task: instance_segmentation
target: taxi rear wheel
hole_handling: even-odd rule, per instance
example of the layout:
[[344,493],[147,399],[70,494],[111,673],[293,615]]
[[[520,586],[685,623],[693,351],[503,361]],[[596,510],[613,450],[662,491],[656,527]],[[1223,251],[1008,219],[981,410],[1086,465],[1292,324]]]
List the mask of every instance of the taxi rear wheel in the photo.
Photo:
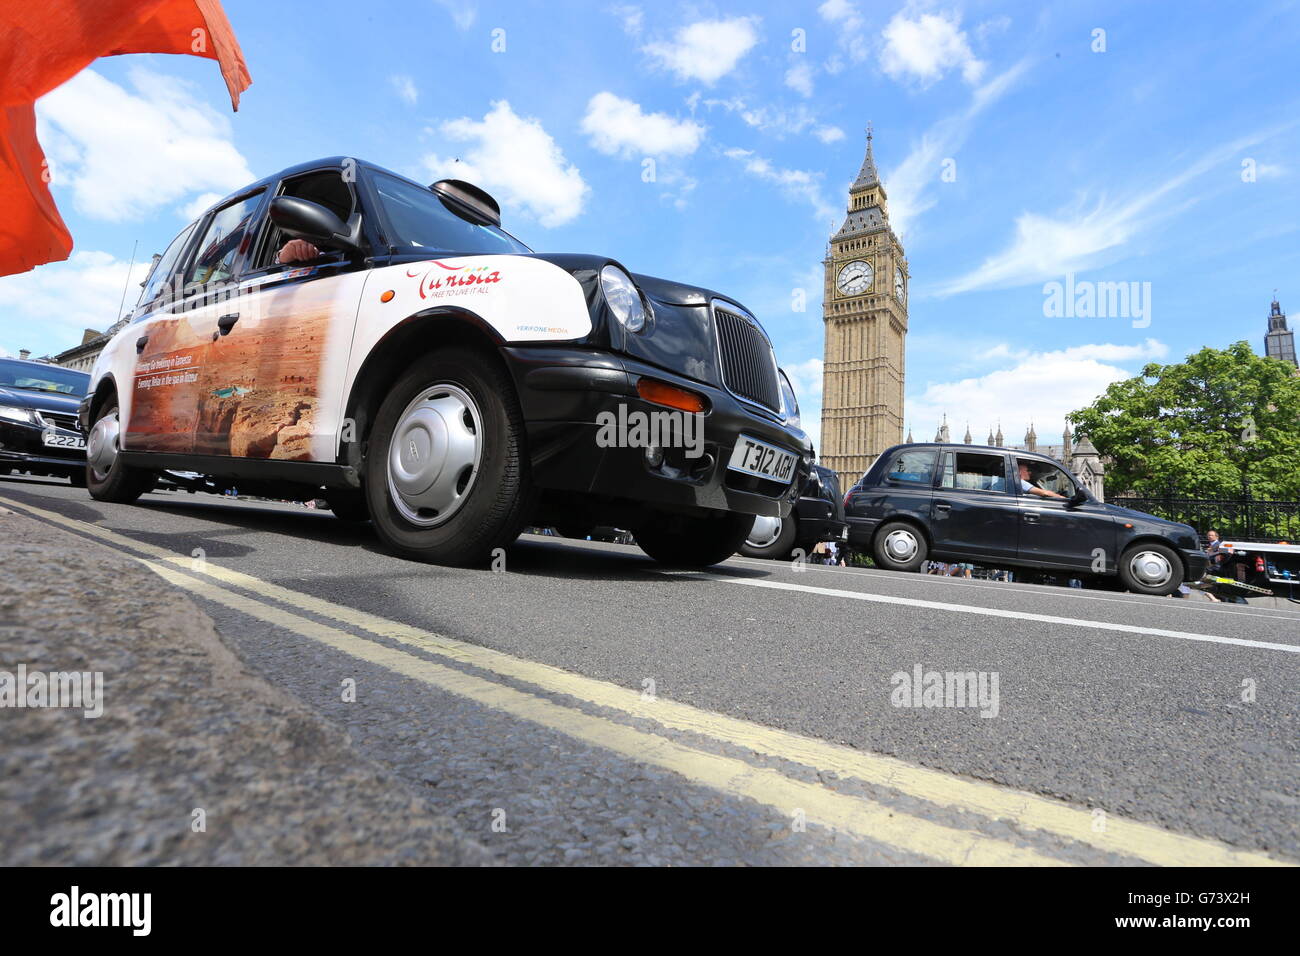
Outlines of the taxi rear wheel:
[[512,543],[525,523],[533,497],[524,454],[524,424],[512,384],[504,368],[493,358],[471,349],[455,348],[436,352],[415,363],[393,386],[379,408],[367,445],[364,482],[370,516],[381,539],[399,555],[439,564],[472,565],[486,561],[495,549]]
[[678,515],[662,516],[647,522],[634,531],[635,541],[643,551],[660,563],[671,567],[702,568],[724,561],[740,549],[753,525],[753,516],[727,512],[718,515],[700,518],[692,518]]
[[102,406],[91,429],[87,443],[87,464],[85,474],[85,485],[94,499],[116,503],[132,503],[155,486],[157,479],[156,473],[128,466],[120,459],[121,439],[121,425],[117,400],[110,400]]
[[928,555],[928,546],[924,535],[916,526],[907,522],[895,521],[887,523],[878,530],[873,542],[873,555],[877,564],[885,569],[909,572],[917,571]]
[[1125,587],[1136,593],[1162,596],[1178,592],[1184,576],[1181,559],[1172,549],[1164,545],[1150,542],[1142,542],[1128,548],[1121,556],[1118,568],[1119,576]]

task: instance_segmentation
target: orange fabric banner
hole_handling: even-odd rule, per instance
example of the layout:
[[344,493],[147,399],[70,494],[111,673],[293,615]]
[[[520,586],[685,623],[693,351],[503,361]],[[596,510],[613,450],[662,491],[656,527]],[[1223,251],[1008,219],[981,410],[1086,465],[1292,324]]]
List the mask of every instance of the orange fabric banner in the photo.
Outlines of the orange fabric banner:
[[34,100],[67,81],[100,56],[147,52],[197,55],[217,60],[231,98],[232,108],[237,109],[240,95],[252,83],[239,45],[218,0],[45,0],[37,4],[6,0],[0,7],[0,210],[0,276],[25,271],[44,262],[67,259],[73,242],[50,193],[47,163],[35,135]]

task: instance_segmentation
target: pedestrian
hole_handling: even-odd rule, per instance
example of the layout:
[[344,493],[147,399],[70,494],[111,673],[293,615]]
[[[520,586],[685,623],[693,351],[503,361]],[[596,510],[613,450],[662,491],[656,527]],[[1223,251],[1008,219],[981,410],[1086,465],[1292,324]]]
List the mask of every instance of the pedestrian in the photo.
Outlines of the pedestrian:
[[1222,544],[1219,534],[1216,529],[1210,529],[1207,533],[1208,544],[1205,550],[1210,559],[1210,573],[1217,573],[1221,568],[1227,556],[1226,552],[1222,552]]

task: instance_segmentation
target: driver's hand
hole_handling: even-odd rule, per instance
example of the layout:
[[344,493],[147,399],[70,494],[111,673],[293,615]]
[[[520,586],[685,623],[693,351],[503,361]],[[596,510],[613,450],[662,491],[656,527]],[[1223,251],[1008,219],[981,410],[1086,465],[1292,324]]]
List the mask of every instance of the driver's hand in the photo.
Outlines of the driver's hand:
[[319,257],[321,253],[318,247],[304,239],[292,239],[283,246],[277,255],[277,262],[283,264],[306,261]]

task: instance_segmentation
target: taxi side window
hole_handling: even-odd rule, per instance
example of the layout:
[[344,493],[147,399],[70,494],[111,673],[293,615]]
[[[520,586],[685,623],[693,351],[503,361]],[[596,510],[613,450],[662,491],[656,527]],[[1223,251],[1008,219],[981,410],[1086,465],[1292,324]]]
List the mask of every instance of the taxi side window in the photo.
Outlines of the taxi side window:
[[903,482],[928,487],[933,483],[935,454],[933,450],[908,450],[900,453],[894,459],[886,476],[890,481]]
[[984,491],[1006,493],[1005,461],[1003,456],[984,453],[960,452],[944,451],[940,487],[948,489]]
[[[301,198],[322,206],[334,213],[346,224],[354,211],[356,203],[355,197],[338,170],[326,170],[307,174],[284,181],[277,195]],[[292,238],[270,222],[268,217],[261,246],[249,271],[259,271],[277,267],[276,256],[280,249]],[[332,250],[322,250],[322,257],[338,258],[340,254]]]
[[1046,490],[1054,492],[1066,498],[1072,497],[1076,491],[1075,483],[1063,470],[1054,466],[1034,460],[1018,459],[1017,466],[1023,464],[1029,466],[1031,483]]
[[186,278],[186,286],[202,286],[231,279],[240,256],[245,252],[252,236],[249,228],[262,197],[260,192],[230,204],[215,213],[198,245],[198,250]]
[[[178,260],[197,224],[191,223],[175,237],[157,261],[143,285],[143,290],[137,304],[137,309],[158,300],[158,306],[164,305],[174,297],[175,288],[171,282],[178,268]],[[166,302],[161,298],[166,295]]]

